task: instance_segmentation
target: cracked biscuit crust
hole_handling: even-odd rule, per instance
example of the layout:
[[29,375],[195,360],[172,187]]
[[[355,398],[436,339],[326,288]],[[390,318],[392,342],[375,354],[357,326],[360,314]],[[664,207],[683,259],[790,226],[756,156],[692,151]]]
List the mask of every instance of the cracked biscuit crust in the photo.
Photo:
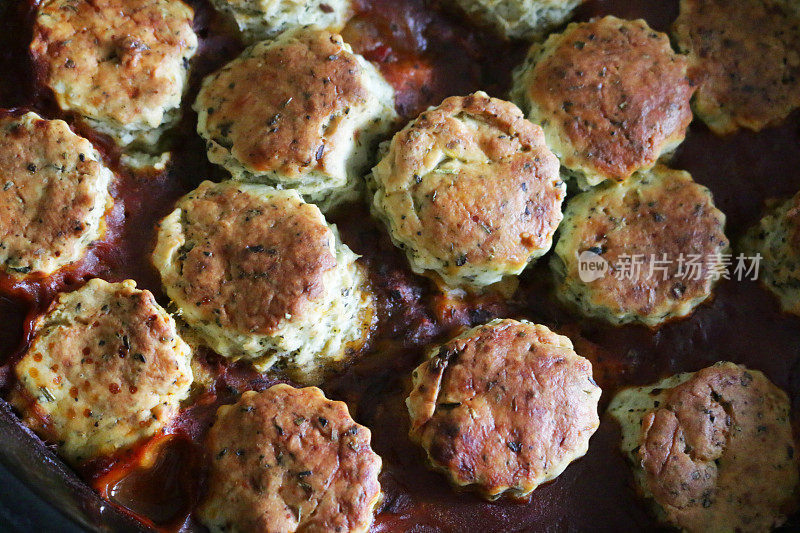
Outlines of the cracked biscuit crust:
[[317,387],[298,389],[280,383],[261,393],[246,392],[236,404],[221,407],[207,438],[207,447],[211,463],[208,495],[197,510],[202,521],[213,532],[239,533],[313,531],[333,531],[366,532],[373,520],[373,512],[381,494],[378,478],[382,459],[371,450],[369,429],[354,422],[345,403],[327,400]]
[[435,350],[429,359],[414,370],[412,391],[407,401],[411,422],[410,437],[425,449],[432,466],[448,475],[451,481],[459,487],[472,486],[490,500],[505,494],[523,498],[539,485],[555,478],[573,461],[587,453],[589,439],[599,425],[597,406],[602,390],[593,382],[591,362],[575,354],[568,338],[554,333],[544,326],[507,319],[494,321],[470,330]]
[[766,531],[783,523],[794,506],[794,494],[798,484],[798,465],[790,418],[790,407],[788,397],[760,372],[727,362],[723,362],[694,373],[675,376],[650,387],[624,390],[612,402],[608,409],[623,425],[623,450],[635,465],[635,476],[640,492],[656,503],[659,518],[686,531],[709,532],[737,531],[748,532]]
[[520,110],[511,103],[478,92],[469,96],[448,98],[439,106],[426,111],[393,138],[384,157],[373,170],[371,178],[374,194],[371,212],[388,226],[393,242],[405,251],[413,270],[418,273],[435,272],[450,286],[482,287],[499,281],[505,276],[519,274],[532,259],[549,251],[555,230],[562,218],[561,207],[566,190],[558,172],[558,161],[546,146],[541,129],[524,118]]

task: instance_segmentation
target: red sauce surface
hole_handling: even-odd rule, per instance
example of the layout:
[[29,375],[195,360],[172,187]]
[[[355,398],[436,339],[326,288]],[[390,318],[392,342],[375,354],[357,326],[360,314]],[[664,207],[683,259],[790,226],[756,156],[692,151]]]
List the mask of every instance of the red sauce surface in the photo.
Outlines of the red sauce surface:
[[[790,395],[795,413],[800,412],[800,319],[780,313],[774,298],[754,282],[722,281],[714,297],[688,319],[671,323],[655,331],[640,327],[612,327],[570,314],[552,298],[546,259],[524,273],[517,294],[507,301],[492,295],[461,302],[448,301],[426,279],[411,275],[404,258],[361,204],[332,214],[347,244],[364,257],[380,302],[380,322],[366,351],[344,371],[324,383],[327,396],[347,402],[355,419],[372,429],[374,448],[385,461],[381,481],[386,497],[375,522],[374,531],[463,531],[640,530],[657,526],[630,486],[630,470],[617,450],[619,430],[606,415],[586,454],[554,481],[536,490],[528,502],[486,502],[469,493],[454,491],[442,476],[426,469],[422,452],[407,437],[408,419],[404,401],[410,387],[410,374],[431,345],[457,333],[462,328],[500,316],[532,319],[572,337],[578,352],[594,361],[596,381],[604,388],[602,408],[621,385],[646,383],[672,373],[696,370],[725,359],[763,371]],[[109,233],[80,263],[48,279],[20,283],[0,277],[0,389],[6,393],[14,386],[10,368],[28,344],[31,320],[46,309],[56,292],[74,289],[95,275],[113,281],[132,278],[166,304],[157,275],[149,261],[157,221],[171,210],[176,199],[205,179],[223,179],[224,173],[210,164],[194,128],[196,117],[189,108],[201,77],[237,55],[242,45],[228,33],[204,0],[195,0],[196,28],[201,39],[184,120],[175,136],[173,164],[164,173],[134,174],[118,165],[119,156],[107,140],[79,126],[74,128],[98,144],[117,176],[112,192],[117,204],[108,219]],[[502,98],[509,85],[511,69],[523,58],[526,46],[504,43],[425,0],[360,0],[359,12],[343,33],[356,50],[376,63],[398,91],[397,109],[406,119],[452,95],[481,89]],[[243,390],[267,388],[279,378],[259,375],[245,366],[229,364],[210,352],[197,354],[214,377],[214,386],[195,397],[166,432],[130,451],[86,465],[79,472],[104,497],[161,530],[202,530],[190,514],[204,490],[203,438],[220,404],[233,402]],[[718,138],[696,121],[671,165],[691,171],[696,181],[712,188],[717,205],[728,215],[727,234],[734,240],[760,217],[766,199],[787,196],[800,189],[800,118],[796,112],[782,127]],[[0,10],[0,108],[34,110],[47,117],[76,121],[58,110],[51,96],[41,86],[27,54],[33,5],[23,0]],[[677,0],[591,0],[577,13],[580,19],[606,14],[645,19],[656,29],[667,30],[677,13]]]

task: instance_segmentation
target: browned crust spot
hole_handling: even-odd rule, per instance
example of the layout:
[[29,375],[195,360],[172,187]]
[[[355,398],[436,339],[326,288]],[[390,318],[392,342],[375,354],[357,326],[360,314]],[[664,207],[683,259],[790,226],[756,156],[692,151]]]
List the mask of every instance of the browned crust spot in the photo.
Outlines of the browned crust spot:
[[43,316],[34,322],[34,337],[30,347],[15,369],[23,393],[11,395],[16,407],[22,410],[32,428],[45,438],[58,444],[60,453],[75,463],[113,452],[161,428],[177,413],[178,405],[192,378],[188,365],[188,348],[177,335],[174,323],[148,290],[137,290],[133,281],[115,284],[94,280],[76,293],[60,293]]
[[[24,124],[20,117],[8,116],[0,119],[0,253],[6,269],[15,274],[35,273],[40,265],[50,273],[56,266],[66,264],[84,253],[81,249],[93,235],[99,234],[99,218],[103,213],[94,213],[98,194],[109,200],[101,175],[106,172],[101,163],[94,159],[94,149],[89,142],[74,135],[64,122],[35,119],[29,124]],[[105,209],[105,203],[101,203],[100,211]]]
[[240,190],[234,185],[223,187],[206,182],[179,202],[177,207],[182,209],[182,226],[186,243],[178,252],[177,261],[181,263],[177,290],[182,291],[182,301],[193,302],[220,327],[230,326],[240,331],[270,335],[287,316],[302,314],[307,305],[323,296],[325,274],[336,267],[336,257],[331,247],[332,237],[330,229],[314,206],[303,202],[297,197],[278,195],[266,199]]
[[380,494],[378,476],[382,460],[370,449],[370,430],[354,422],[344,403],[329,400],[315,387],[298,389],[285,385],[276,385],[261,393],[246,392],[236,404],[221,408],[206,441],[211,463],[208,494],[200,509],[200,516],[213,530],[258,532],[277,531],[366,531],[372,520],[372,512]]
[[434,356],[414,370],[414,384],[407,402],[411,416],[410,437],[425,448],[434,467],[445,472],[458,486],[475,485],[484,496],[494,499],[506,491],[518,496],[527,494],[539,484],[559,474],[568,463],[584,453],[590,436],[599,423],[596,407],[601,392],[592,379],[591,363],[573,352],[570,341],[541,326],[510,320],[503,320],[480,327],[441,346]]
[[[565,279],[568,284],[584,285],[589,304],[607,309],[613,315],[636,315],[649,323],[677,311],[685,303],[698,303],[710,295],[713,285],[719,277],[713,274],[725,266],[721,255],[727,251],[729,242],[724,233],[725,216],[714,206],[709,190],[693,181],[688,173],[657,166],[653,171],[639,174],[624,184],[610,184],[585,193],[570,204],[557,248],[558,258],[565,262]],[[580,281],[578,255],[587,251],[600,255],[612,268],[604,277],[586,283]]]
[[[380,179],[378,186],[387,199],[382,201],[396,238],[411,248],[421,250],[453,266],[490,264],[495,262],[524,265],[535,252],[549,247],[555,229],[562,218],[560,208],[565,193],[558,174],[558,161],[546,146],[542,129],[526,120],[519,109],[511,103],[477,93],[466,97],[449,97],[439,106],[423,113],[393,139],[387,158],[381,165],[389,165],[389,175]],[[421,176],[430,149],[440,149],[453,154],[458,168],[450,172],[445,166]],[[400,200],[392,199],[393,194],[408,197]]]
[[178,0],[45,0],[40,7],[34,28],[31,50],[33,59],[42,70],[44,83],[54,91],[61,106],[99,120],[109,120],[122,125],[137,123],[145,116],[155,114],[174,106],[182,91],[180,72],[188,67],[183,58],[192,54],[197,43],[192,27],[193,11]]
[[213,75],[213,81],[204,87],[198,99],[207,106],[207,135],[220,145],[230,149],[234,157],[249,169],[259,172],[274,172],[293,179],[313,169],[323,170],[334,164],[337,124],[356,106],[368,100],[367,90],[360,78],[361,68],[355,55],[346,50],[341,36],[322,30],[299,30],[291,38],[275,46],[257,45],[242,57]]
[[767,531],[785,519],[785,513],[792,510],[793,494],[798,482],[798,466],[790,420],[788,397],[760,372],[753,372],[732,363],[722,363],[699,371],[688,381],[672,389],[663,403],[644,417],[638,454],[646,473],[647,485],[656,501],[663,509],[669,522],[688,531]]
[[690,100],[695,88],[686,75],[687,59],[672,52],[667,35],[653,30],[642,20],[628,21],[609,16],[589,22],[570,25],[558,39],[552,51],[547,51],[541,61],[535,65],[526,85],[527,95],[538,109],[538,115],[568,140],[572,153],[564,153],[562,163],[569,168],[584,167],[607,178],[622,181],[638,169],[652,166],[667,145],[683,139],[684,133],[692,119]]
[[695,110],[714,132],[720,134],[731,133],[742,127],[757,131],[779,122],[800,105],[800,8],[793,4],[794,0],[738,0],[734,2],[723,0],[681,0],[680,14],[673,27],[679,48],[687,53],[692,66],[702,81],[695,97]]

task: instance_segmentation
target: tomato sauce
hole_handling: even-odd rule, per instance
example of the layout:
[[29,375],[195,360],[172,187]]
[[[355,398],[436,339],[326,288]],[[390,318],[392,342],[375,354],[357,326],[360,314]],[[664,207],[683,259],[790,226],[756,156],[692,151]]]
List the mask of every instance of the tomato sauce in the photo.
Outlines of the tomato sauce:
[[[410,374],[432,344],[445,340],[462,329],[498,317],[528,318],[571,336],[579,353],[592,359],[605,406],[619,386],[646,383],[672,373],[697,370],[722,359],[762,370],[790,395],[795,413],[800,412],[800,319],[781,313],[774,298],[754,282],[721,281],[714,297],[687,319],[673,322],[655,331],[639,326],[613,327],[574,315],[558,304],[552,295],[547,259],[524,272],[516,294],[508,299],[495,295],[454,300],[441,294],[430,281],[412,274],[404,258],[362,204],[331,214],[344,239],[367,265],[380,307],[380,321],[366,349],[344,371],[328,379],[322,387],[330,398],[346,401],[355,419],[372,430],[374,448],[383,458],[381,481],[385,495],[373,531],[508,531],[597,530],[632,531],[658,527],[632,489],[630,470],[618,450],[619,429],[605,414],[587,454],[554,481],[536,490],[527,502],[487,502],[470,493],[454,491],[444,477],[425,468],[424,453],[407,438],[408,418],[404,402],[410,387]],[[195,0],[196,28],[201,42],[185,104],[185,117],[174,135],[173,162],[165,172],[133,173],[119,164],[119,155],[109,140],[76,124],[75,118],[58,110],[50,94],[41,85],[27,53],[34,4],[28,1],[10,2],[0,12],[0,107],[16,112],[34,110],[49,118],[63,118],[96,144],[117,176],[112,192],[116,203],[108,218],[108,233],[83,261],[49,278],[23,282],[0,276],[0,389],[5,395],[15,386],[11,368],[28,344],[33,320],[42,313],[58,291],[75,289],[95,275],[113,281],[132,278],[166,304],[157,274],[149,260],[157,221],[171,211],[175,200],[205,179],[222,180],[226,173],[207,162],[202,141],[194,131],[196,116],[190,108],[201,78],[237,55],[243,47],[204,0]],[[342,33],[355,50],[376,63],[397,90],[397,110],[406,120],[448,96],[482,90],[502,98],[509,87],[511,71],[524,57],[527,46],[503,42],[429,0],[359,0],[357,14]],[[261,390],[281,380],[281,376],[261,375],[243,364],[231,364],[211,352],[196,354],[212,385],[196,394],[164,434],[118,455],[83,465],[78,473],[105,498],[148,525],[166,531],[203,531],[191,513],[204,492],[205,464],[202,441],[219,405],[233,402],[244,390]],[[756,134],[744,132],[720,139],[696,121],[671,164],[691,172],[696,181],[712,188],[717,206],[728,216],[727,235],[733,240],[758,219],[767,199],[788,196],[800,189],[800,116],[796,113],[782,125]],[[677,14],[677,0],[589,0],[578,12],[579,20],[605,14],[645,19],[656,29],[666,31]],[[800,526],[796,516],[789,525]]]

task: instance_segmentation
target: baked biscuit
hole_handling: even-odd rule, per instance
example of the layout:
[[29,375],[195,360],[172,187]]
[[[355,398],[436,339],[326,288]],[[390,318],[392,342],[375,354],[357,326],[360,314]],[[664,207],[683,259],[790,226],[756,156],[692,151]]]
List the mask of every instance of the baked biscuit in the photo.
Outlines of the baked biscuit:
[[295,188],[310,201],[322,202],[325,209],[339,202],[356,198],[363,172],[368,168],[375,143],[381,135],[387,133],[395,117],[393,90],[372,65],[351,50],[339,35],[313,28],[302,28],[281,34],[276,40],[258,43],[220,70],[205,79],[194,106],[198,114],[198,132],[206,140],[209,160],[227,169],[235,179],[268,184],[280,189]]
[[317,531],[367,532],[373,519],[373,512],[382,495],[378,478],[382,459],[370,447],[370,430],[354,422],[345,403],[328,400],[317,387],[298,389],[280,383],[260,393],[246,391],[236,404],[221,407],[207,438],[207,447],[211,463],[208,493],[198,509],[200,520],[213,532],[238,533]]
[[690,99],[695,89],[687,74],[687,60],[673,52],[667,35],[653,30],[642,20],[621,20],[611,15],[588,22],[570,24],[563,33],[551,35],[544,43],[533,45],[526,60],[516,71],[512,98],[524,110],[531,121],[542,126],[548,145],[560,159],[566,175],[576,178],[579,186],[584,189],[606,180],[623,181],[636,171],[650,169],[659,158],[675,149],[683,140],[692,117]]
[[476,23],[494,28],[498,33],[508,39],[539,39],[566,21],[571,15],[573,10],[585,0],[449,0]]
[[787,312],[800,315],[800,192],[790,199],[779,204],[763,217],[759,223],[748,231],[741,246],[753,257],[760,253],[759,268],[759,279],[765,287],[778,297],[782,309]]
[[781,121],[800,105],[800,8],[795,0],[738,0],[734,2],[722,0],[681,0],[680,13],[674,24],[674,33],[679,49],[687,54],[691,67],[697,71],[701,81],[693,103],[695,113],[717,134],[733,133],[741,127],[757,131]]
[[569,338],[554,333],[544,326],[512,320],[497,320],[470,330],[434,350],[429,359],[414,370],[412,391],[407,401],[411,422],[410,437],[425,449],[432,465],[447,474],[457,487],[472,486],[490,500],[505,494],[523,498],[539,485],[555,478],[573,461],[586,453],[589,439],[599,425],[597,406],[602,390],[593,382],[591,362],[575,354]]
[[158,432],[177,414],[180,402],[187,397],[193,378],[190,366],[191,352],[189,346],[179,337],[174,320],[158,305],[150,292],[138,290],[133,280],[111,283],[93,278],[82,288],[73,292],[59,294],[46,313],[35,321],[32,344],[14,369],[21,391],[12,396],[12,401],[23,414],[25,420],[36,432],[57,445],[59,454],[74,464],[116,452]]
[[266,186],[229,181],[219,184],[205,182],[178,202],[175,210],[161,222],[153,258],[167,293],[180,310],[180,316],[199,336],[204,343],[227,358],[249,360],[260,370],[266,370],[279,361],[298,381],[317,382],[325,368],[359,349],[369,333],[375,313],[374,303],[361,267],[356,262],[357,256],[344,244],[316,206],[304,202],[294,190],[278,191]]
[[568,203],[551,263],[557,282],[556,293],[561,300],[588,315],[616,324],[638,322],[654,327],[670,319],[685,316],[711,295],[713,284],[725,275],[728,241],[724,234],[725,216],[714,206],[711,193],[707,188],[695,183],[687,172],[658,166],[651,170],[637,173],[624,183],[608,183],[576,196]]
[[113,203],[107,188],[113,175],[100,161],[100,157],[89,141],[73,133],[65,122],[58,120],[45,120],[32,112],[17,117],[10,115],[0,116],[0,263],[5,271],[16,278],[31,275],[47,275],[82,258],[94,240],[99,239],[105,231],[104,216]]
[[395,136],[369,178],[374,194],[371,207],[374,215],[386,224],[393,242],[405,252],[413,270],[418,273],[434,273],[448,285],[478,288],[500,281],[503,277],[519,274],[532,259],[549,251],[555,230],[562,218],[561,206],[566,189],[558,174],[558,160],[546,147],[541,129],[527,121],[516,106],[479,92],[469,96],[448,98],[439,106],[424,112]]
[[211,0],[214,7],[229,16],[235,23],[245,41],[252,42],[273,38],[281,32],[304,26],[312,25],[337,31],[342,28],[353,12],[352,0],[312,0],[308,1],[290,0]]
[[622,450],[634,466],[634,476],[639,493],[652,501],[659,518],[670,525],[689,532],[767,531],[783,523],[795,506],[794,493],[798,485],[798,466],[790,419],[789,398],[760,372],[727,362],[722,362],[698,372],[677,375],[651,386],[627,389],[619,393],[609,406],[609,411],[622,426]]
[[112,137],[120,145],[147,151],[154,150],[163,132],[173,126],[179,119],[181,98],[185,88],[190,60],[196,51],[198,42],[192,27],[193,10],[179,0],[44,0],[38,8],[31,47],[32,56],[41,72],[43,83],[52,90],[61,109],[79,114],[93,129]]

